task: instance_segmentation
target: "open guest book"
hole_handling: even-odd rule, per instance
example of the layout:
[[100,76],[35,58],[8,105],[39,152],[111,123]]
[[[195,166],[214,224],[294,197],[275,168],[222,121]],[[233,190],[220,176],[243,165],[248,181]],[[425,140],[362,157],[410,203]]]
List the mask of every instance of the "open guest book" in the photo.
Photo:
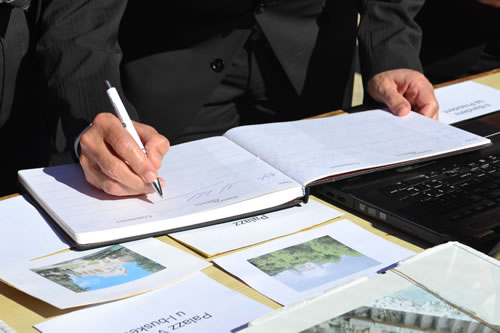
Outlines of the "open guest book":
[[490,140],[413,113],[405,117],[397,117],[382,109],[333,117],[238,127],[228,131],[224,135],[172,146],[163,161],[159,174],[165,181],[163,200],[155,194],[121,198],[108,195],[88,184],[79,165],[74,164],[18,171],[20,182],[34,199],[73,241],[77,247],[85,248],[177,231],[188,228],[231,220],[262,213],[307,201],[309,186],[362,173],[478,148],[489,144]]

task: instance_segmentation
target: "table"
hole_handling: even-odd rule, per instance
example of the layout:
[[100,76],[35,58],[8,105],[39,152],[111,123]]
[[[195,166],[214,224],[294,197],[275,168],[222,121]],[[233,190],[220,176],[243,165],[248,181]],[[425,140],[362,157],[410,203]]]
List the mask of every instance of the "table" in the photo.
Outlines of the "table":
[[[63,310],[58,309],[46,303],[28,295],[0,281],[0,319],[18,332],[39,332],[31,326],[53,317],[77,310],[78,308]],[[431,246],[431,244],[416,238],[390,226],[381,223],[377,221],[359,217],[339,208],[335,208],[345,213],[343,216],[324,223],[333,223],[338,220],[346,218],[365,229],[383,238],[416,252],[420,251]],[[240,281],[216,267],[212,266],[201,271],[222,284],[274,309],[279,309],[280,305],[249,287]],[[450,84],[468,80],[473,80],[500,89],[500,69],[445,83]],[[166,243],[199,257],[204,258],[197,253],[167,236],[162,236],[157,238]],[[320,116],[322,117],[337,115],[345,111],[337,110]],[[311,200],[317,200],[326,205],[331,205],[313,196]],[[18,194],[13,194],[0,199],[5,199]],[[500,260],[500,253],[495,257]],[[435,87],[444,86],[442,84]]]
[[[0,319],[18,332],[38,332],[32,326],[49,318],[73,311],[79,308],[63,310],[58,309],[46,303],[28,295],[4,283],[0,283]],[[419,252],[431,245],[420,240],[407,235],[402,232],[391,227],[372,223],[336,207],[336,209],[345,212],[344,216],[331,220],[325,223],[332,223],[343,218],[347,218],[356,224],[368,230],[381,237],[391,241],[416,252]],[[214,266],[203,269],[203,273],[216,280],[222,284],[274,309],[282,307],[273,301],[254,290],[235,278]],[[179,248],[200,258],[204,258],[192,250],[180,244],[168,236],[161,236],[156,238],[168,244]],[[327,203],[316,198],[312,197],[311,199],[320,201],[326,205],[331,206]],[[217,258],[217,256],[209,258],[212,259]]]

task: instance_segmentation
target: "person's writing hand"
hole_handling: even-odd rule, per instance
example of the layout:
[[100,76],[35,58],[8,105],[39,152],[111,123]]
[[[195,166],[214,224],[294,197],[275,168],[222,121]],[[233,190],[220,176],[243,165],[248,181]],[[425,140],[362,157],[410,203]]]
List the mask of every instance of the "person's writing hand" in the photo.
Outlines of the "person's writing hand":
[[438,103],[434,95],[434,91],[431,84],[424,75],[416,71],[407,69],[397,69],[379,73],[369,80],[367,86],[368,93],[377,101],[385,104],[393,114],[401,116],[407,115],[411,109],[431,118],[438,119]]
[[[91,127],[83,134],[80,140],[81,151],[80,158],[80,163],[84,171],[86,180],[91,184],[109,194],[120,196],[132,195],[155,192],[151,184],[157,177],[157,170],[161,165],[162,159],[169,149],[169,141],[150,126],[140,123],[134,122],[134,126],[142,141],[147,152],[147,157],[122,125],[119,119],[111,113],[101,113],[95,117]],[[164,181],[160,179],[162,186]]]

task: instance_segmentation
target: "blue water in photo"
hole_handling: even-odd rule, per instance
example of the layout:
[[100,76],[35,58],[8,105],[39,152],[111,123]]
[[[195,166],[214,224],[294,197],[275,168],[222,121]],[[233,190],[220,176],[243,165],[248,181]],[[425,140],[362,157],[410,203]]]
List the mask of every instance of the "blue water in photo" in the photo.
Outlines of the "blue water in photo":
[[110,287],[126,283],[142,278],[151,274],[151,273],[145,270],[138,266],[136,262],[131,262],[122,265],[127,271],[127,273],[122,275],[106,277],[98,275],[92,275],[81,277],[71,276],[71,278],[74,283],[87,291],[91,291]]
[[336,263],[316,263],[310,264],[309,270],[302,271],[298,272],[297,268],[284,271],[274,276],[274,278],[291,288],[299,292],[314,288],[329,282],[346,277],[350,275],[380,264],[378,261],[366,256],[358,256],[360,257],[342,255],[341,261]]

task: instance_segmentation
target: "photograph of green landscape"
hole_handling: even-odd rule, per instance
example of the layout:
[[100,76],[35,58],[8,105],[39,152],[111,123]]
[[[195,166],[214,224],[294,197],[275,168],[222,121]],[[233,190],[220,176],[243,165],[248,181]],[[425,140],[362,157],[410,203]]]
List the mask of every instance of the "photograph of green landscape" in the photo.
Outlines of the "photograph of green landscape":
[[379,262],[351,248],[327,235],[306,242],[285,248],[247,260],[253,265],[263,272],[289,287],[297,291],[301,292],[350,275],[380,264]]
[[120,245],[115,245],[104,249],[94,254],[48,266],[31,269],[35,273],[76,293],[86,292],[111,287],[133,281],[144,277],[167,268]]

